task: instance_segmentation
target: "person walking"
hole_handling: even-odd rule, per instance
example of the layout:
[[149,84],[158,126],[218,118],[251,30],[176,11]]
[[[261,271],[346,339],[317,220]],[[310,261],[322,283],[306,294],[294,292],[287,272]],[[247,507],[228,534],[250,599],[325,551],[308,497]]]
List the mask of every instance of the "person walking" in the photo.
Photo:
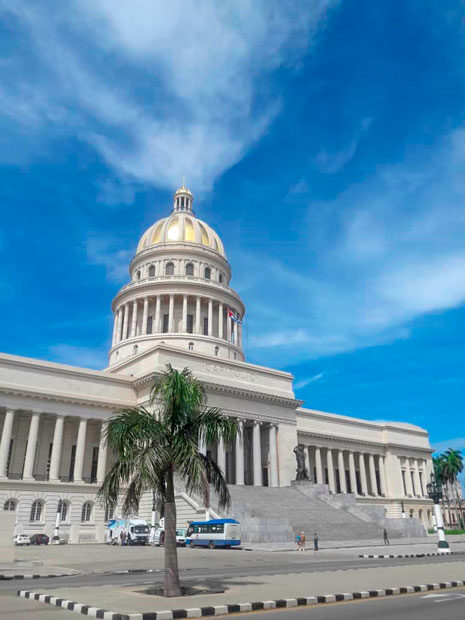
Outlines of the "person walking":
[[296,536],[297,551],[298,550],[300,550],[301,542],[301,537],[299,532]]
[[317,533],[315,531],[314,536],[314,540],[313,538],[314,546],[314,551],[318,551],[319,549],[319,538]]
[[387,530],[385,527],[383,533],[384,542],[385,546],[386,544],[389,545],[390,543],[388,536]]
[[300,536],[300,550],[305,552],[306,538],[304,531],[301,531]]

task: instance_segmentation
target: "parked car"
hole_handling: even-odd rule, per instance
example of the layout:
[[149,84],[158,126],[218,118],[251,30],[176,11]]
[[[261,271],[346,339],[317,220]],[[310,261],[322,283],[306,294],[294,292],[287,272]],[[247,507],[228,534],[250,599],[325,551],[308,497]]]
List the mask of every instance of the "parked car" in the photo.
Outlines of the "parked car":
[[30,538],[30,544],[33,545],[47,545],[49,542],[49,538],[46,534],[42,533],[36,533],[38,534],[33,534]]
[[17,534],[14,538],[14,544],[17,546],[30,545],[30,538],[28,535],[24,534]]
[[[152,544],[159,546],[164,544],[165,533],[164,528],[160,528],[155,531]],[[181,529],[176,529],[176,540],[177,546],[186,547],[185,530]]]

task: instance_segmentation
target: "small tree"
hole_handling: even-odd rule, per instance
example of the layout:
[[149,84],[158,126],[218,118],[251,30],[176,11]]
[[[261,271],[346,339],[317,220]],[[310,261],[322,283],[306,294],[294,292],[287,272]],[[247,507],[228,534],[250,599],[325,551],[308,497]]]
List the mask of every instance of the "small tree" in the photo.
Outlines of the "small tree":
[[187,492],[204,493],[206,479],[218,495],[220,507],[229,507],[230,497],[224,473],[210,457],[201,453],[198,448],[200,440],[204,443],[222,441],[227,445],[234,443],[239,426],[236,421],[223,415],[220,409],[206,406],[206,392],[201,382],[197,380],[186,367],[181,373],[169,366],[152,387],[148,409],[141,407],[120,410],[108,421],[105,440],[118,459],[106,476],[98,493],[107,502],[114,506],[121,491],[124,491],[123,514],[137,513],[141,496],[144,492],[155,490],[164,502],[165,534],[165,561],[164,596],[179,596],[181,592],[178,568],[176,540],[176,515],[174,475],[178,474],[184,482]]

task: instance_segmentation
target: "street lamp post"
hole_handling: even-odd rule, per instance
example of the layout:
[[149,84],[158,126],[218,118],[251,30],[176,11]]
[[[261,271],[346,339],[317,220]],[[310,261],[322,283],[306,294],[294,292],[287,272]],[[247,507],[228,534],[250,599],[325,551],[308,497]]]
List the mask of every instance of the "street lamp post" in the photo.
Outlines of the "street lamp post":
[[449,545],[446,540],[444,529],[444,524],[441,509],[439,503],[443,495],[442,484],[436,477],[433,471],[431,474],[430,481],[427,485],[427,493],[429,497],[434,503],[434,513],[438,535],[438,545],[437,552],[443,554],[449,554],[451,553]]

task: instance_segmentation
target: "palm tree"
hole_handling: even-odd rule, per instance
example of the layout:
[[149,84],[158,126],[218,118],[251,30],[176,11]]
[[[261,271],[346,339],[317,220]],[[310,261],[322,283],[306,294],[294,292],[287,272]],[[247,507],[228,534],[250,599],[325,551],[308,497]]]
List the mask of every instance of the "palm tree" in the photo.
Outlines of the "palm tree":
[[450,448],[442,455],[442,465],[443,475],[446,482],[455,492],[456,505],[459,515],[460,522],[463,522],[463,514],[461,504],[461,502],[458,491],[457,482],[458,475],[462,472],[464,467],[463,462],[463,457],[460,451]]
[[[446,478],[444,470],[444,458],[442,454],[439,455],[433,458],[433,469],[436,480],[440,483],[443,490],[442,501],[442,510],[444,517],[445,522],[448,522],[450,519],[450,501],[447,488],[446,482]],[[447,512],[446,514],[445,503],[447,499],[449,507],[449,516],[447,519]]]
[[180,372],[167,365],[166,369],[152,387],[148,409],[142,406],[119,411],[107,422],[106,441],[117,457],[116,462],[106,476],[99,490],[99,496],[114,507],[121,490],[124,494],[123,511],[125,515],[137,513],[141,495],[147,491],[155,491],[164,501],[165,535],[165,561],[164,596],[179,596],[181,592],[178,569],[176,538],[176,513],[174,479],[175,472],[183,480],[187,493],[204,493],[206,479],[217,494],[220,507],[227,508],[230,503],[230,497],[224,473],[211,458],[198,450],[199,443],[223,441],[225,445],[232,445],[239,430],[236,421],[223,415],[220,409],[206,406],[207,397],[203,384],[193,377],[189,369],[185,368]]

